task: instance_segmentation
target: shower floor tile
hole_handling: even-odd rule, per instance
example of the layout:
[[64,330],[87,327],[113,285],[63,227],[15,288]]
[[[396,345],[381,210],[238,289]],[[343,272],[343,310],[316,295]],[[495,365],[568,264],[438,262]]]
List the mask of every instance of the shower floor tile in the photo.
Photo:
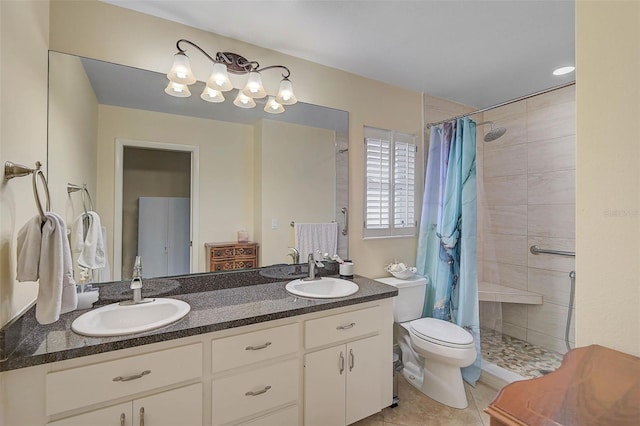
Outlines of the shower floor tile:
[[508,336],[490,329],[481,328],[481,348],[483,361],[485,360],[517,374],[525,378],[530,378],[541,377],[547,372],[553,371],[559,367],[561,363],[563,355],[558,353],[510,336]]

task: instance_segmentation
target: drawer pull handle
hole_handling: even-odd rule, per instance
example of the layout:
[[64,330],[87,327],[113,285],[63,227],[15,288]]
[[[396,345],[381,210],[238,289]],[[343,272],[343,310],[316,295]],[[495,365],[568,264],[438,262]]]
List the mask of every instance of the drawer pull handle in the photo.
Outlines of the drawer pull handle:
[[140,410],[140,426],[144,426],[144,407],[141,407]]
[[120,420],[120,426],[125,426],[125,413],[121,413]]
[[263,389],[258,391],[250,391],[245,393],[245,396],[256,396],[265,393],[270,389],[271,389],[271,386],[267,386]]
[[349,354],[350,358],[349,363],[349,371],[352,371],[354,367],[354,356],[353,351],[354,350],[350,349]]
[[247,350],[260,350],[266,348],[272,344],[271,342],[267,342],[262,345],[256,346],[248,346],[244,349]]
[[342,325],[335,328],[338,330],[345,330],[353,328],[355,326],[355,322],[352,322],[352,323],[346,325]]
[[138,374],[129,376],[121,377],[123,376],[118,376],[112,379],[113,381],[117,382],[119,381],[124,382],[139,379],[146,375],[150,374],[152,370],[146,370]]
[[339,355],[339,371],[340,375],[342,375],[344,371],[345,367],[345,361],[342,350]]

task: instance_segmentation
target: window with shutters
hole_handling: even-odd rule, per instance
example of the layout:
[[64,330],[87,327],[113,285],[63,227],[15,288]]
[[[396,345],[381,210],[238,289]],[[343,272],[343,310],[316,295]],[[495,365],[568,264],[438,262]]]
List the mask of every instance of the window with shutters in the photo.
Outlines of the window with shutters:
[[417,136],[393,131],[364,127],[365,154],[366,158],[365,177],[365,189],[364,238],[404,236],[415,236],[417,229],[416,206],[416,174]]

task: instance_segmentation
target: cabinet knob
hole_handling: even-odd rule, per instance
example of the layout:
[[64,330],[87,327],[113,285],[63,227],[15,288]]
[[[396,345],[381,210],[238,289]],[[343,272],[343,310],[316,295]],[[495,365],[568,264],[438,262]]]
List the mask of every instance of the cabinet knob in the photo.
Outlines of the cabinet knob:
[[245,393],[245,396],[256,396],[264,393],[271,389],[271,386],[265,386],[262,390],[256,391],[250,391]]

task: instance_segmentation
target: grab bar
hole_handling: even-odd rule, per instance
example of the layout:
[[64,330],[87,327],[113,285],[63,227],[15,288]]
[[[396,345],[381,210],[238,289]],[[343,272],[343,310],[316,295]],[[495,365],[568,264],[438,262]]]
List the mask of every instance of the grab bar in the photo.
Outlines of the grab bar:
[[530,248],[530,252],[535,255],[542,254],[550,254],[564,256],[575,257],[575,252],[565,251],[552,250],[544,249],[539,248],[537,245],[532,245]]
[[[22,165],[14,163],[6,160],[4,170],[4,178],[7,180],[17,177],[21,177],[32,174],[32,187],[37,208],[42,222],[46,221],[45,212],[50,210],[50,194],[46,178],[41,169],[42,164],[38,161],[36,161],[36,168],[32,169]],[[37,179],[40,178],[44,188],[46,197],[45,208],[43,208],[39,195],[37,185]]]

